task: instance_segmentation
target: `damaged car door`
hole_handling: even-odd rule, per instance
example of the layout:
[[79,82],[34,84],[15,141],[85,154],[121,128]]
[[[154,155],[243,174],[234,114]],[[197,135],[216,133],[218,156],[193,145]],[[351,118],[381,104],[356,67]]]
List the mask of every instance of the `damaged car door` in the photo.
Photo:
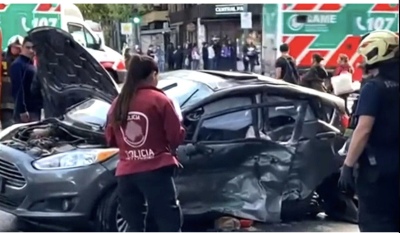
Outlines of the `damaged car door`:
[[250,102],[243,105],[236,103],[238,107],[229,108],[208,114],[203,113],[199,120],[193,133],[193,140],[184,146],[186,150],[182,174],[177,178],[177,183],[186,183],[180,186],[180,200],[184,207],[188,209],[189,214],[198,214],[215,213],[233,215],[237,217],[246,218],[264,222],[269,221],[280,221],[281,196],[285,181],[289,173],[290,163],[293,153],[285,146],[261,137],[260,130],[260,121],[259,110],[264,105]]

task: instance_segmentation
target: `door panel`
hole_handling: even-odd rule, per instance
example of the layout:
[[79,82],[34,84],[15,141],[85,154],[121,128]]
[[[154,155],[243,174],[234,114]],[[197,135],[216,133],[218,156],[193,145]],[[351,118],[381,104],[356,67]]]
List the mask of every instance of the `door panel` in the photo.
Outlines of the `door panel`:
[[330,129],[320,121],[314,121],[312,122],[306,122],[303,127],[299,140],[296,145],[296,154],[293,161],[288,183],[285,189],[285,193],[296,193],[296,195],[292,195],[290,199],[304,198],[309,195],[315,190],[317,186],[321,184],[325,178],[336,172],[338,172],[342,162],[342,158],[337,153],[340,147],[337,146],[342,140],[341,134]]
[[[293,153],[284,146],[278,144],[270,141],[252,138],[234,142],[226,143],[212,143],[202,142],[201,144],[204,148],[199,151],[209,150],[207,153],[193,152],[191,145],[186,145],[179,149],[179,158],[184,167],[176,181],[184,211],[193,214],[206,213],[212,211],[217,211],[238,216],[256,218],[255,220],[266,221],[278,221],[280,218],[280,204],[281,196],[285,181],[288,177],[291,161],[293,157]],[[190,155],[184,154],[190,150]]]

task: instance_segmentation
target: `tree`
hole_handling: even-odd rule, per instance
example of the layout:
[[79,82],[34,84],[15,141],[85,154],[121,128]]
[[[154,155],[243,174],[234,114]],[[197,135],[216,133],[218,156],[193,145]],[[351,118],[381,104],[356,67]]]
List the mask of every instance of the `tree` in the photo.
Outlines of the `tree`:
[[153,10],[153,4],[76,4],[85,19],[92,20],[101,24],[103,29],[106,44],[111,45],[113,44],[113,40],[118,40],[117,38],[113,38],[113,28],[115,28],[115,24],[119,25],[119,22],[127,22],[131,17],[145,14]]
[[76,4],[81,11],[85,19],[90,19],[94,21],[100,21],[100,22],[117,20],[120,21],[125,21],[132,17],[136,12],[140,15],[145,14],[153,10],[153,4]]

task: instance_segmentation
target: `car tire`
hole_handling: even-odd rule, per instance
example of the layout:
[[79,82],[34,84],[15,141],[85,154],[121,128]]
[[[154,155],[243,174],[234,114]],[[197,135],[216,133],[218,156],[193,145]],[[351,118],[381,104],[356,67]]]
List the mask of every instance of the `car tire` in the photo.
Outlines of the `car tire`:
[[312,204],[314,198],[316,194],[315,192],[311,192],[307,197],[301,200],[289,200],[285,201],[282,203],[281,212],[281,219],[284,221],[295,221],[304,219],[307,216],[312,215],[316,215],[317,214],[315,209],[316,207]]
[[100,232],[118,232],[117,221],[118,203],[118,199],[117,194],[115,190],[112,190],[104,196],[102,200],[101,200],[97,209],[96,214],[94,225],[95,231]]
[[326,179],[324,183],[317,188],[317,192],[322,200],[321,205],[327,216],[332,219],[339,221],[343,221],[351,223],[358,223],[358,205],[357,201],[354,197],[354,193],[345,193],[340,190],[337,185],[339,177],[339,174],[334,174]]

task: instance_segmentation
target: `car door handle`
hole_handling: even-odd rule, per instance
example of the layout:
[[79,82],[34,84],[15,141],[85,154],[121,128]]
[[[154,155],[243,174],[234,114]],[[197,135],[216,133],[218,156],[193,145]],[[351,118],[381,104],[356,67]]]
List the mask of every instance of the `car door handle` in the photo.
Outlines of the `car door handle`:
[[214,151],[214,149],[203,144],[199,143],[197,143],[196,145],[195,143],[196,150],[200,153],[206,155],[211,155]]
[[326,140],[330,139],[335,138],[338,134],[334,132],[326,132],[322,133],[318,133],[316,136],[316,138],[322,140]]

